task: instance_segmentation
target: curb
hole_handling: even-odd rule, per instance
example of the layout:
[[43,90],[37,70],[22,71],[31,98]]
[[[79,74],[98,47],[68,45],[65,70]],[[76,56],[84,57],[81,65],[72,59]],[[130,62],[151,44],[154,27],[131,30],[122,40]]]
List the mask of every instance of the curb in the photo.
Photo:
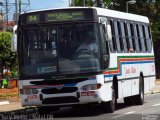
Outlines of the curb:
[[160,93],[160,90],[154,90],[156,91],[151,91],[151,94]]
[[147,95],[153,94],[160,93],[160,90],[155,90],[157,91],[149,91],[151,92],[144,94]]
[[10,104],[9,101],[2,101],[1,100],[0,105],[5,105]]

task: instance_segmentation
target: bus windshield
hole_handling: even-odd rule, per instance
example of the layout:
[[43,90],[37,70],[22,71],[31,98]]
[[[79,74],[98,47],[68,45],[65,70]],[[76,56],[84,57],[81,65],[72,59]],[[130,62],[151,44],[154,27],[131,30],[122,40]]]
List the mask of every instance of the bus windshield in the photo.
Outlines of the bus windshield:
[[51,25],[47,25],[31,27],[23,27],[19,29],[24,32],[20,32],[20,36],[21,41],[20,42],[21,50],[19,51],[21,56],[20,59],[20,67],[21,75],[24,76],[34,76],[47,75],[52,76],[57,75],[76,74],[83,73],[96,72],[100,70],[99,41],[98,23],[69,23],[71,24]]

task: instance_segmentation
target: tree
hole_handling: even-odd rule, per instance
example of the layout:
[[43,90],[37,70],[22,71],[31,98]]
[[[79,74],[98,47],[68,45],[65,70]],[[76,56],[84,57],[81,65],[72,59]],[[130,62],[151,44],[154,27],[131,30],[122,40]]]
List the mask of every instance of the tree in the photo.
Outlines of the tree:
[[15,65],[16,61],[16,54],[10,51],[12,50],[10,48],[11,44],[11,40],[12,34],[8,32],[0,32],[0,69],[3,77],[3,70],[6,69],[13,69],[11,68]]
[[[101,0],[85,0],[85,6],[97,6],[98,3],[97,2]],[[71,4],[75,6],[84,6],[84,0],[72,0],[72,3]],[[104,7],[108,7],[109,8],[111,6],[112,2],[112,0],[103,0],[104,6]]]

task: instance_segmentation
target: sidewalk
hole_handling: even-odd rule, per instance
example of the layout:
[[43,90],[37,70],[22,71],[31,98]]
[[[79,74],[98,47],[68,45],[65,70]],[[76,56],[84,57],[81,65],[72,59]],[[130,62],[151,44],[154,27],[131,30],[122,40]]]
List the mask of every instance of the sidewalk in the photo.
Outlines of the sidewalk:
[[3,112],[1,113],[5,112],[14,111],[22,109],[25,109],[25,107],[22,107],[20,102],[11,102],[8,104],[4,105],[0,105],[0,113]]
[[159,93],[160,93],[160,79],[156,81],[156,83],[155,87],[152,88],[150,92],[150,94]]

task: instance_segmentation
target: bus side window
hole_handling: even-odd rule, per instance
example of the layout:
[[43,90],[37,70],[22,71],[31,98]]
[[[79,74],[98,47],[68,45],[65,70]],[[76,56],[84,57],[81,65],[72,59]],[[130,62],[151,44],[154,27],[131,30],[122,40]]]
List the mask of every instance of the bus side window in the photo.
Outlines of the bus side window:
[[136,24],[137,34],[139,46],[140,53],[142,50],[142,45],[140,37],[140,31],[138,26],[140,25]]
[[128,42],[126,38],[125,31],[125,29],[124,22],[120,22],[121,28],[121,34],[122,38],[121,36],[123,42],[124,52],[127,52],[128,49],[127,48],[128,44],[127,46],[128,43],[126,42]]
[[138,40],[138,33],[136,32],[138,32],[136,28],[136,24],[133,24],[134,34],[135,46],[137,52],[140,52],[140,48]]
[[113,20],[110,20],[111,29],[112,35],[112,40],[109,42],[110,46],[110,50],[111,52],[115,52],[116,50],[116,45],[115,38],[115,34],[114,27]]
[[132,40],[131,32],[130,23],[127,23],[127,31],[129,42],[129,52],[133,52],[134,51],[133,47]]
[[147,44],[147,48],[148,52],[151,52],[152,50],[152,46],[151,35],[149,26],[145,26],[145,31]]
[[145,31],[145,27],[146,26],[142,25],[142,29],[144,40],[145,51],[147,52],[148,51],[147,44],[147,40]]
[[139,25],[139,29],[141,42],[142,48],[142,52],[147,52],[144,50],[146,50],[144,41],[144,37],[142,31],[143,33],[142,29],[142,25]]
[[127,52],[130,48],[130,43],[128,35],[127,23],[125,22],[123,23],[124,29],[125,34],[124,32],[125,36],[127,48]]
[[117,21],[114,21],[114,22],[115,36],[116,40],[117,52],[122,52],[120,44],[119,33],[118,32],[118,28]]
[[122,51],[124,50],[124,43],[122,37],[122,31],[120,21],[118,21],[117,24],[118,29],[118,33],[120,45],[121,52]]
[[132,40],[133,50],[136,51],[136,47],[135,38],[134,27],[133,23],[130,23],[131,35]]

